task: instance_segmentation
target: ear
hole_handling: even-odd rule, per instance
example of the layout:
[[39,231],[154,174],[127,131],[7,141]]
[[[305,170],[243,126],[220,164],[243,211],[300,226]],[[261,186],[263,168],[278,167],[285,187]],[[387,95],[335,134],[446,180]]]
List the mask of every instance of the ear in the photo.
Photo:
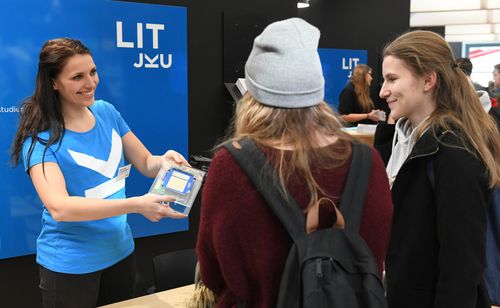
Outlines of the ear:
[[56,84],[54,80],[51,81],[51,82],[53,90],[57,91],[58,89]]
[[425,76],[424,79],[424,91],[427,92],[431,90],[436,86],[437,80],[437,73],[434,71]]

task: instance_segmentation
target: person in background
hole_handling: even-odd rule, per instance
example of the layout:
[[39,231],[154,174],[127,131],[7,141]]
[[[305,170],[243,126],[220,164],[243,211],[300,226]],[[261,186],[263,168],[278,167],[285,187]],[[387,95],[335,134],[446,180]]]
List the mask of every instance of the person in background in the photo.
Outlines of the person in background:
[[378,124],[374,142],[377,148],[389,146],[389,151],[380,151],[384,156],[388,155],[387,173],[391,184],[394,210],[391,238],[386,262],[387,295],[389,307],[459,307],[468,308],[491,307],[485,285],[487,208],[494,187],[500,183],[500,142],[496,125],[481,106],[478,96],[465,75],[456,65],[450,47],[440,35],[427,31],[414,31],[402,35],[386,46],[383,52],[383,71],[384,83],[380,93],[387,101],[396,124]]
[[374,124],[385,120],[385,112],[375,108],[374,103],[370,95],[370,86],[373,79],[372,74],[372,70],[368,65],[362,64],[358,64],[353,70],[352,75],[350,80],[340,94],[339,101],[338,112],[342,115],[342,119],[353,126],[360,124]]
[[[251,139],[265,154],[274,167],[281,181],[280,185],[284,185],[305,213],[321,198],[326,197],[338,204],[350,164],[353,138],[342,130],[341,121],[324,100],[324,80],[317,48],[320,34],[317,28],[298,18],[292,18],[271,24],[256,38],[245,68],[248,91],[237,104],[232,131],[225,141],[238,145],[238,141],[246,137]],[[225,148],[219,146],[213,159],[204,186],[197,247],[202,279],[205,285],[214,292],[218,300],[218,307],[234,307],[239,302],[244,302],[246,307],[275,307],[283,269],[292,241],[284,227],[239,165]],[[388,242],[392,209],[388,183],[383,164],[377,152],[372,150],[373,164],[371,168],[369,182],[360,229],[360,234],[376,258],[380,276]]]
[[500,101],[500,63],[494,66],[493,75],[493,82],[491,83],[490,96],[492,98],[496,100],[494,104],[493,105],[494,108],[498,108],[498,105]]
[[16,167],[21,160],[43,204],[42,229],[37,241],[37,251],[36,260],[39,265],[40,281],[39,286],[44,307],[89,308],[127,299],[133,296],[136,270],[133,238],[127,220],[127,213],[138,213],[152,221],[157,221],[165,217],[184,218],[184,215],[174,212],[168,205],[173,197],[148,194],[137,197],[125,198],[125,178],[120,174],[127,173],[126,160],[146,176],[155,177],[160,168],[170,160],[187,165],[186,160],[178,153],[171,150],[160,156],[153,156],[134,134],[114,106],[102,100],[95,100],[95,92],[100,79],[90,51],[78,40],[66,38],[48,40],[40,51],[35,90],[33,95],[22,103],[19,125],[12,144],[12,162]]
[[471,61],[467,58],[456,58],[456,63],[461,70],[463,71],[470,83],[475,89],[484,110],[492,116],[496,123],[498,128],[500,129],[500,115],[496,109],[492,107],[492,101],[487,91],[487,89],[478,84],[473,82],[470,76],[472,72],[473,66]]
[[471,76],[473,68],[473,64],[469,58],[461,57],[463,58],[457,58],[455,61],[458,66],[466,75],[468,79],[475,89],[477,91],[487,91],[487,88],[476,82],[472,81]]

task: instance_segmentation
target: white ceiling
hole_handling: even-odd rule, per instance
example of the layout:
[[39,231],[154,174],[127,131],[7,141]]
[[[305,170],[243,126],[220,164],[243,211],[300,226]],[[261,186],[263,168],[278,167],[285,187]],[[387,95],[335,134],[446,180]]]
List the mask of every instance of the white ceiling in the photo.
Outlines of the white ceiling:
[[445,26],[445,36],[446,40],[452,42],[456,41],[479,42],[500,42],[500,0],[411,0],[410,17],[410,27],[437,26]]

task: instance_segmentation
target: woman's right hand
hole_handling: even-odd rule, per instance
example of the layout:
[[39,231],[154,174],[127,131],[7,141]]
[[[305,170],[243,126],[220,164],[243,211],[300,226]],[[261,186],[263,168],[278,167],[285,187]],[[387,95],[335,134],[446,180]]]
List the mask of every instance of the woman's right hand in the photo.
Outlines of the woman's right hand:
[[153,222],[157,222],[163,218],[167,217],[180,219],[181,218],[186,218],[187,216],[183,214],[179,213],[175,211],[169,206],[169,202],[175,201],[174,197],[166,195],[162,196],[148,193],[144,195],[139,197],[134,197],[137,205],[137,213],[141,214],[148,219]]
[[369,112],[368,115],[368,119],[375,122],[383,121],[386,119],[383,119],[381,114],[381,110],[375,109],[377,110],[371,110],[370,114]]

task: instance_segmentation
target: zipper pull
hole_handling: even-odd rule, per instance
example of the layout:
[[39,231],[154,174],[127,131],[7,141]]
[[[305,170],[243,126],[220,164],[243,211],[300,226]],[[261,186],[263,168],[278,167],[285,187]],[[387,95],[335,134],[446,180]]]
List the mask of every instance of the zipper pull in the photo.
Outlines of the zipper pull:
[[317,278],[321,278],[323,277],[322,268],[322,260],[321,258],[317,258],[316,261],[316,276]]

